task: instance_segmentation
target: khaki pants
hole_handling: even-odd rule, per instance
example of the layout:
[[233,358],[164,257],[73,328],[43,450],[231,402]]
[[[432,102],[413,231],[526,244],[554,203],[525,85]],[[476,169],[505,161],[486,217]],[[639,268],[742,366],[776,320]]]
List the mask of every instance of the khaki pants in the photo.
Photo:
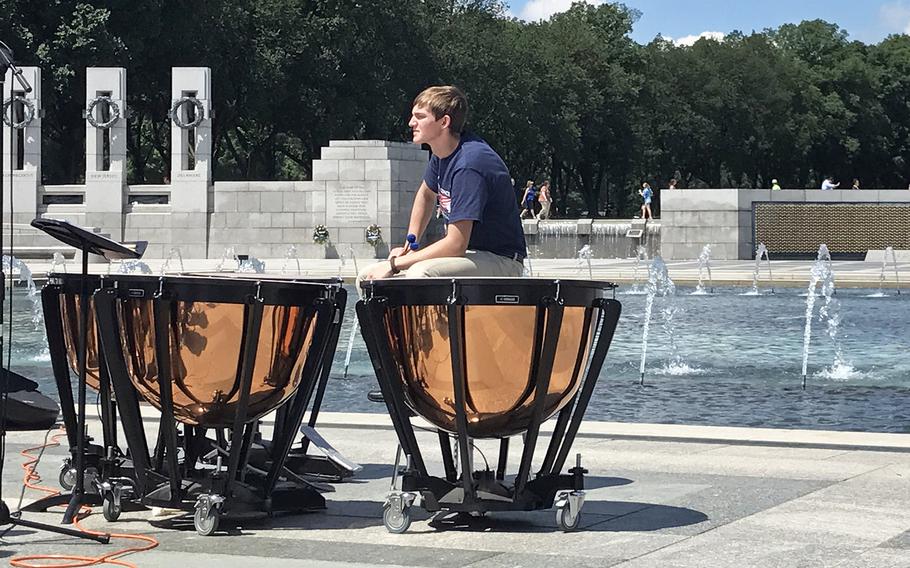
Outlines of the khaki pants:
[[[521,277],[523,273],[523,263],[518,261],[489,252],[468,250],[464,257],[447,257],[430,259],[418,262],[395,277],[413,278],[432,277]],[[374,264],[366,267],[358,274],[356,282],[358,294],[361,290],[361,282]]]
[[550,218],[550,211],[551,203],[548,201],[541,201],[541,210],[538,215],[538,219],[542,220]]

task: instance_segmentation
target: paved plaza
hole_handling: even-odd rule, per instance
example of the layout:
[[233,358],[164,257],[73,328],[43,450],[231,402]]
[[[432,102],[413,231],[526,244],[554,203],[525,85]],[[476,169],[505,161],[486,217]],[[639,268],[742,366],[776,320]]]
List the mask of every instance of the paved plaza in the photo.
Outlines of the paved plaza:
[[[149,525],[149,512],[125,513],[117,523],[106,523],[98,512],[83,523],[93,529],[150,534],[160,541],[160,547],[127,558],[139,566],[248,567],[312,566],[321,567],[394,566],[512,567],[517,566],[728,567],[807,567],[830,566],[887,568],[910,567],[910,435],[601,423],[585,423],[574,447],[590,472],[581,530],[565,534],[556,529],[554,512],[501,513],[473,519],[431,519],[421,513],[405,535],[390,535],[382,525],[381,507],[388,488],[396,441],[386,416],[378,414],[326,414],[319,431],[346,455],[364,466],[352,481],[336,484],[325,512],[271,518],[248,523],[210,537],[198,537],[189,518]],[[95,555],[115,550],[115,544],[104,545],[16,527],[4,537],[0,556],[61,553]],[[21,484],[18,451],[43,439],[43,433],[12,433],[8,437],[3,487],[6,500],[16,506]],[[60,447],[47,450],[39,470],[52,485],[65,452]],[[28,519],[58,523],[62,513],[27,513]],[[496,449],[479,444],[488,456]],[[442,465],[430,460],[431,470]]]

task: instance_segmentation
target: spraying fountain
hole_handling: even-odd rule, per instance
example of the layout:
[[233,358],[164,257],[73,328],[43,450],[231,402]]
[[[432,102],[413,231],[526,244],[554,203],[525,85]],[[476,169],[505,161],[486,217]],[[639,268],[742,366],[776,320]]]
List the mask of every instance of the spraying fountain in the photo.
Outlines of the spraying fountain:
[[820,294],[824,299],[824,303],[819,311],[819,319],[826,322],[826,331],[835,348],[835,357],[831,372],[848,367],[843,357],[837,335],[840,323],[839,304],[835,297],[835,284],[830,253],[826,244],[821,244],[819,249],[816,261],[812,268],[807,293],[807,300],[805,316],[804,338],[802,372],[802,387],[805,391],[807,380],[808,359],[810,348],[811,331],[814,308],[817,296],[816,290],[819,289]]
[[896,258],[896,254],[894,250],[891,246],[888,246],[885,251],[885,258],[890,254],[892,260],[892,264],[895,277],[896,293],[900,296],[900,283],[899,272]]
[[65,273],[67,272],[66,265],[66,259],[62,253],[58,252],[54,252],[53,254],[51,266],[48,273],[54,273],[59,272],[58,267],[62,267],[62,272]]
[[[238,270],[240,262],[236,254],[235,247],[229,246],[224,249],[221,259],[215,269],[217,272]],[[236,266],[225,268],[225,265],[229,259],[236,264]]]
[[31,269],[22,261],[14,256],[2,255],[2,262],[3,271],[10,275],[13,270],[18,270],[18,281],[20,285],[25,284],[27,288],[27,296],[32,305],[32,309],[31,320],[37,331],[43,321],[43,312],[40,295],[34,281]]
[[152,274],[153,272],[149,266],[144,262],[135,259],[133,260],[125,260],[119,264],[117,272],[119,274]]
[[354,266],[354,270],[355,274],[359,274],[359,270],[358,263],[353,246],[349,246],[349,255]]
[[576,263],[580,272],[585,263],[587,264],[589,279],[593,280],[592,260],[593,252],[591,246],[586,244],[577,252]]
[[740,295],[761,295],[758,285],[761,261],[763,257],[766,259],[767,263],[768,282],[773,284],[769,291],[773,294],[774,293],[772,272],[771,267],[771,263],[768,250],[764,243],[759,243],[755,255],[755,263],[753,271],[753,281],[751,290]]
[[675,331],[675,317],[679,310],[679,306],[674,302],[668,300],[661,311],[663,318],[662,328],[666,336],[670,351],[670,356],[667,364],[664,369],[665,373],[673,375],[684,374],[694,371],[687,365],[680,352]]
[[[352,327],[346,352],[343,370],[343,378],[347,378],[349,368],[352,356],[355,338],[359,329],[359,320],[355,317]],[[359,274],[356,258],[353,247],[349,247],[349,254],[355,269],[355,274]],[[360,289],[356,292],[360,293]],[[342,260],[342,266],[343,264],[343,258]]]
[[[338,278],[343,280],[345,267],[347,266],[347,258],[351,259],[354,269],[355,279],[359,272],[359,268],[353,246],[349,246],[347,256],[343,253],[339,253],[339,257]],[[358,294],[361,292],[358,289]]]
[[[696,289],[691,295],[701,295],[714,294],[713,281],[710,264],[711,248],[711,244],[706,244],[699,255],[698,260],[698,283]],[[706,290],[704,286],[703,274],[706,270],[709,284],[709,290]]]
[[185,272],[184,265],[181,253],[179,247],[172,247],[169,251],[168,255],[164,263],[161,268],[160,275],[165,275],[171,268],[171,261],[175,258],[179,261],[179,272],[181,273]]
[[296,263],[297,272],[298,276],[302,274],[300,262],[296,245],[290,244],[286,251],[284,261],[281,268],[281,274],[285,274],[288,264],[292,261]]
[[655,299],[658,295],[662,297],[670,296],[675,294],[675,284],[669,276],[666,265],[660,256],[655,256],[650,265],[644,316],[641,346],[642,346],[640,366],[640,385],[644,386],[644,381],[650,323]]
[[254,256],[250,255],[240,263],[237,271],[243,273],[252,273],[261,274],[265,272],[265,263]]
[[523,268],[523,276],[528,277],[534,277],[533,270],[531,259],[531,253],[530,248],[526,247],[526,256],[525,260],[527,261],[527,266]]
[[640,268],[642,260],[647,260],[647,248],[643,245],[638,245],[636,252],[635,264],[633,269],[632,286],[630,290],[625,294],[632,295],[641,295],[646,293],[646,290],[642,290],[640,286],[639,279]]
[[883,253],[881,270],[880,275],[879,288],[878,292],[870,295],[867,297],[887,297],[884,291],[884,287],[889,255],[891,258],[891,262],[894,273],[897,295],[900,295],[900,284],[898,268],[896,258],[896,254],[891,246],[887,246]]

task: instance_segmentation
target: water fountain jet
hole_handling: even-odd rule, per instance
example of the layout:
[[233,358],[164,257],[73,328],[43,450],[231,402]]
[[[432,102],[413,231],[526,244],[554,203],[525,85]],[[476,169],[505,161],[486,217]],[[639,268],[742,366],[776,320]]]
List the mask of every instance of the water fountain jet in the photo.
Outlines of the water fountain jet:
[[153,273],[151,269],[146,263],[139,260],[124,260],[119,264],[117,271],[118,274],[151,274]]
[[593,273],[591,261],[593,256],[593,251],[590,245],[585,244],[579,251],[578,250],[576,263],[580,270],[586,262],[590,280],[593,280]]
[[14,256],[2,255],[2,266],[4,271],[10,275],[15,268],[19,271],[18,282],[27,286],[27,296],[32,304],[32,309],[31,320],[36,330],[38,330],[40,325],[43,321],[43,311],[40,296],[34,281],[31,269],[21,260]]
[[650,323],[651,316],[655,299],[658,295],[665,297],[675,294],[675,284],[669,276],[667,268],[664,262],[660,256],[655,256],[649,268],[649,274],[643,326],[641,359],[640,364],[640,385],[644,386],[645,371]]
[[285,274],[287,266],[292,259],[296,263],[297,271],[298,276],[302,274],[300,262],[296,246],[292,244],[288,246],[286,251],[284,261],[281,268],[281,274]]
[[169,270],[171,261],[176,257],[179,263],[179,272],[181,273],[185,272],[184,265],[181,253],[179,247],[172,247],[169,251],[167,258],[162,266],[160,271],[160,275],[165,275]]
[[[227,270],[235,270],[239,268],[240,262],[237,256],[234,246],[229,246],[224,249],[221,259],[215,269],[216,272],[221,272]],[[238,265],[232,268],[225,269],[225,265],[229,258],[231,260]]]
[[237,271],[243,273],[252,273],[261,274],[265,272],[265,263],[254,256],[250,255],[240,263]]
[[[698,258],[698,283],[693,295],[700,295],[713,294],[713,279],[711,273],[710,261],[711,251],[711,244],[706,244],[703,248]],[[707,271],[709,286],[709,291],[705,290],[703,279],[703,272]]]
[[[352,356],[355,338],[359,329],[359,320],[355,318],[352,327],[346,352],[342,378],[347,378],[349,368]],[[359,274],[357,262],[353,247],[349,247],[349,253],[355,269],[355,274]],[[359,289],[357,293],[361,293]]]
[[742,295],[761,295],[758,285],[761,262],[763,255],[767,262],[768,279],[772,286],[769,292],[774,293],[770,257],[767,248],[764,243],[759,243],[755,255],[755,263],[753,273],[753,282],[751,291]]
[[633,281],[631,289],[625,294],[634,295],[640,295],[644,293],[640,288],[639,283],[639,274],[641,262],[643,260],[647,260],[647,248],[643,245],[639,245],[636,252],[636,256],[632,279]]
[[835,344],[836,350],[835,365],[842,365],[842,358],[837,341],[837,331],[840,321],[837,302],[833,297],[835,292],[834,276],[830,253],[826,244],[821,244],[818,252],[816,261],[811,270],[809,286],[807,292],[807,299],[805,319],[802,371],[802,389],[806,390],[807,380],[807,373],[813,313],[816,299],[816,290],[821,284],[821,295],[826,300],[819,313],[819,318],[827,320],[827,332],[830,338]]
[[891,258],[891,262],[895,277],[896,294],[900,296],[900,284],[899,275],[896,258],[896,254],[891,246],[888,246],[883,252],[882,263],[879,282],[879,290],[877,294],[870,295],[870,297],[883,297],[887,296],[884,291],[884,287],[889,255]]
[[63,270],[61,270],[65,273],[67,272],[66,265],[66,259],[62,253],[58,252],[53,253],[52,261],[49,273],[53,273],[58,272],[57,266],[62,266]]

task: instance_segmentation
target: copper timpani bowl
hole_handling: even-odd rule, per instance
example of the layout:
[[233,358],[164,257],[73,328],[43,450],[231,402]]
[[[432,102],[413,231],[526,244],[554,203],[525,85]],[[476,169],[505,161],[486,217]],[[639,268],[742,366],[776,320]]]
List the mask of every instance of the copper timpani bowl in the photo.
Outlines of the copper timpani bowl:
[[241,396],[241,355],[248,337],[249,297],[262,297],[263,308],[248,403],[245,411],[246,421],[252,421],[277,408],[293,395],[300,383],[302,370],[313,340],[315,317],[314,304],[318,299],[331,297],[340,285],[336,282],[305,282],[265,280],[231,277],[133,276],[119,278],[117,285],[122,291],[118,296],[117,312],[122,350],[130,380],[142,397],[161,411],[163,407],[156,347],[156,322],[153,305],[159,295],[170,299],[167,330],[170,364],[170,381],[174,416],[179,422],[207,427],[225,427],[233,423]]
[[[545,311],[538,307],[541,298],[557,294],[555,281],[535,279],[459,279],[459,294],[464,301],[464,333],[461,339],[464,351],[466,408],[469,437],[504,437],[526,431],[531,420],[536,392],[534,363],[541,348],[534,337],[547,326]],[[366,293],[385,298],[384,328],[400,378],[393,387],[401,390],[405,405],[440,429],[455,432],[455,398],[447,300],[452,294],[451,278],[385,280],[366,283]],[[592,340],[592,301],[607,294],[613,286],[595,282],[561,281],[558,293],[565,304],[556,352],[544,403],[544,418],[549,418],[569,402],[579,389]]]

